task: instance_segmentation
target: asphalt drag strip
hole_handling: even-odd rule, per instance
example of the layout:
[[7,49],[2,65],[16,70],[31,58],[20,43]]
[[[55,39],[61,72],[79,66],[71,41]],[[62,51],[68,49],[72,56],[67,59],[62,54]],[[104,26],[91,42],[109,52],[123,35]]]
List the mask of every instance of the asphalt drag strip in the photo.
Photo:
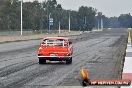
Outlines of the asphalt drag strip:
[[[81,35],[74,38],[73,43],[74,54],[73,55],[73,63],[69,65],[66,65],[65,62],[48,62],[47,64],[39,65],[38,62],[37,53],[36,53],[38,48],[37,44],[39,45],[39,44],[38,40],[32,40],[29,42],[25,41],[21,42],[17,42],[22,44],[19,44],[20,47],[17,46],[16,49],[12,48],[10,48],[10,50],[3,49],[4,51],[0,53],[0,88],[51,88],[60,87],[64,88],[66,86],[70,88],[69,86],[73,86],[82,87],[77,79],[77,77],[81,75],[81,67],[84,67],[87,71],[88,69],[90,79],[121,79],[122,75],[122,71],[124,62],[125,53],[127,42],[127,31],[123,29],[119,29],[115,30],[114,29],[112,30],[99,32],[87,33]],[[14,43],[10,43],[9,45],[13,46]],[[2,44],[1,49],[3,45],[5,47],[7,46]],[[23,44],[27,44],[23,46],[21,46]],[[37,43],[32,43],[32,42],[36,42]],[[104,88],[106,87],[102,87],[100,88]]]

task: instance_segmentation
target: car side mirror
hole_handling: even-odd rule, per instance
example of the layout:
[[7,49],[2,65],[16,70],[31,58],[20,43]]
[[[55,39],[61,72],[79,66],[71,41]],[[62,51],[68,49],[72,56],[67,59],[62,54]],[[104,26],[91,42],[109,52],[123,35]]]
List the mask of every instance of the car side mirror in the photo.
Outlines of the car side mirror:
[[69,42],[70,46],[72,43],[73,42]]

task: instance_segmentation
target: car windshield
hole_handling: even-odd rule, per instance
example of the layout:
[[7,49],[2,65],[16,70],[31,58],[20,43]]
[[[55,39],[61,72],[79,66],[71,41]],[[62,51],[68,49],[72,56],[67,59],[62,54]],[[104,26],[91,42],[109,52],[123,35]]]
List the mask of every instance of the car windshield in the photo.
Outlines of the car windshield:
[[67,46],[69,44],[63,40],[45,40],[41,43],[45,46]]

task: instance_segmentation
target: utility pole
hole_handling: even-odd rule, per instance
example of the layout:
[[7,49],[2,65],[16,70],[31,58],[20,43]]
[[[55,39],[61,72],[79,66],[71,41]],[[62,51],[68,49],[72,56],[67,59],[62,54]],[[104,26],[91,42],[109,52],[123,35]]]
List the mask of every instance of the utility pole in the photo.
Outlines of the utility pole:
[[98,20],[98,31],[99,29],[99,18]]
[[60,20],[59,22],[59,35],[60,33]]
[[103,19],[101,17],[101,28],[103,31]]
[[23,35],[23,31],[22,33],[23,29],[22,20],[22,13],[24,12],[22,12],[23,0],[21,0],[21,35]]
[[70,30],[71,22],[70,17],[71,19],[70,15],[70,11],[69,14],[69,33],[71,29]]
[[41,15],[40,23],[41,27],[40,25],[41,33],[42,35],[43,31],[43,16],[42,16],[44,13],[43,4],[41,2],[41,9],[43,9]]
[[49,15],[49,27],[48,28],[50,33],[50,20],[51,12]]
[[85,17],[85,26],[87,22],[86,16]]
[[84,20],[84,30],[86,30],[87,26],[86,27],[87,19],[85,15]]

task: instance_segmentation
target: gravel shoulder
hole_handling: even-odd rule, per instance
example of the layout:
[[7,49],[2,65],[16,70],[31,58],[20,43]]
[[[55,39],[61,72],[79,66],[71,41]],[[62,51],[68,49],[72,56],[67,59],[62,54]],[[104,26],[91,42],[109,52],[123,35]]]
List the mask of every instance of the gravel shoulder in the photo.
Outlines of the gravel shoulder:
[[25,35],[21,36],[15,35],[17,36],[13,35],[15,36],[8,35],[10,36],[0,36],[0,43],[3,43],[16,41],[29,40],[42,39],[40,38],[55,36],[53,37],[58,36],[69,36],[78,35],[82,32],[78,31],[71,31],[70,33],[66,31],[64,32],[59,34],[57,33],[48,34],[48,33],[39,34]]

